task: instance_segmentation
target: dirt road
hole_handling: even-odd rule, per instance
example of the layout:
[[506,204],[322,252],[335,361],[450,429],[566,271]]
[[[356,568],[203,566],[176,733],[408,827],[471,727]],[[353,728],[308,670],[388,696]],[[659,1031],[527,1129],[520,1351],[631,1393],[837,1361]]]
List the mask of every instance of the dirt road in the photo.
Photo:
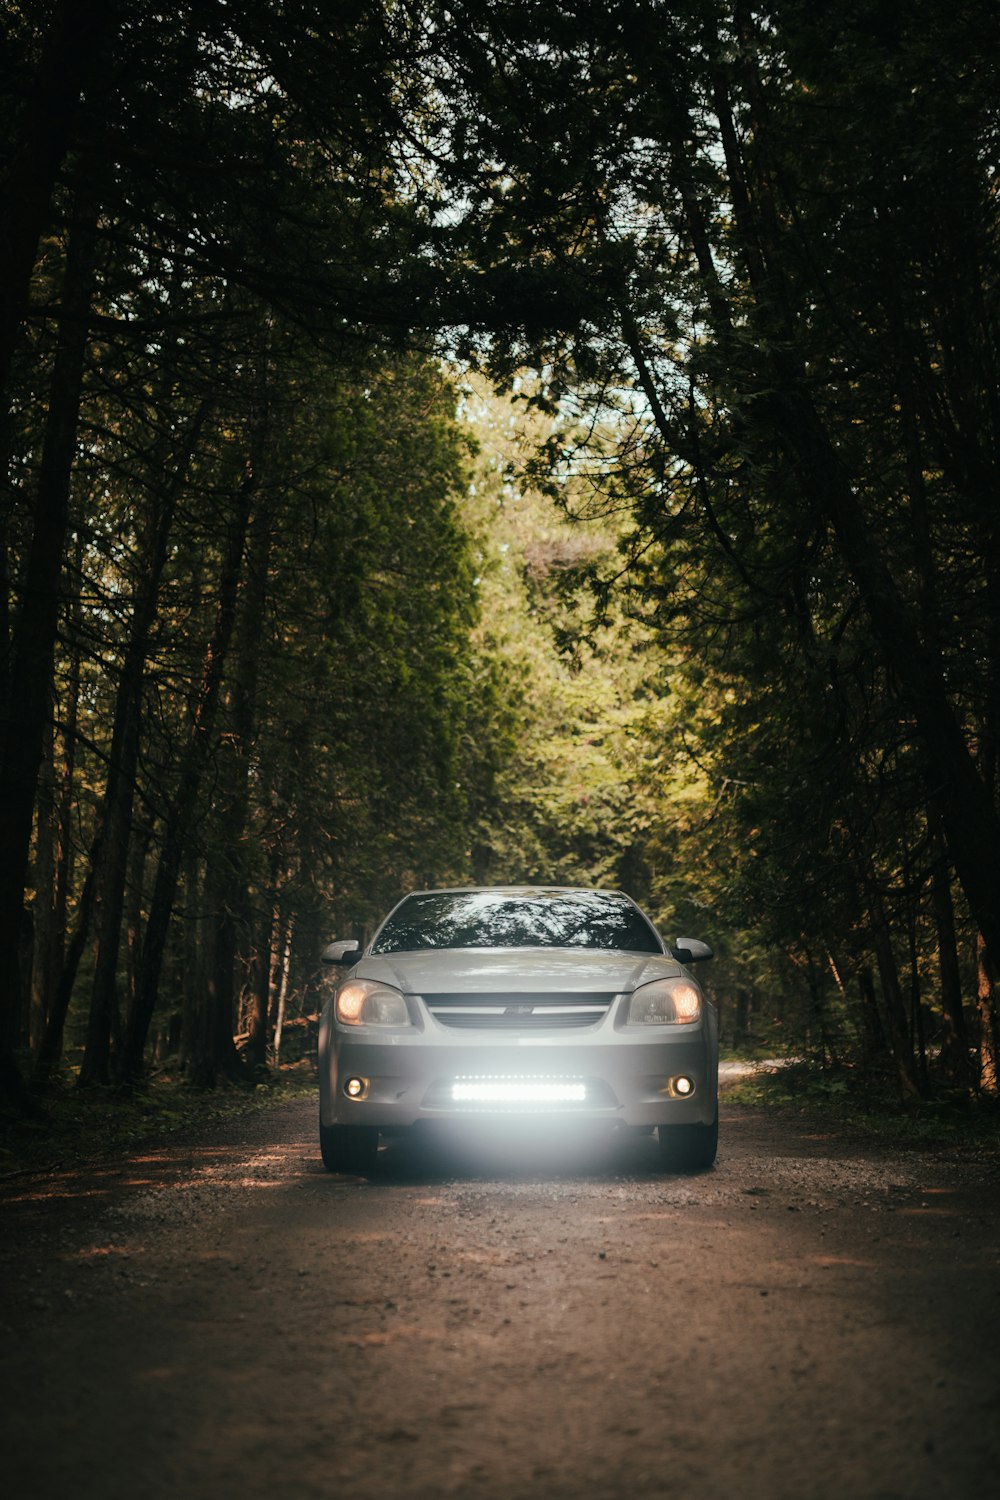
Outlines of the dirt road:
[[697,1495],[699,1500],[960,1500],[994,1491],[1000,1459],[1000,1201],[993,1162],[875,1151],[864,1141],[819,1136],[793,1119],[725,1108],[718,1166],[691,1180],[659,1175],[653,1138],[504,1150],[471,1142],[443,1153],[390,1144],[370,1180],[326,1176],[317,1157],[312,1103],[300,1103],[233,1128],[199,1148],[173,1146],[83,1182],[60,1174],[8,1183],[2,1192],[2,1468],[6,1493],[34,1500],[301,1497],[530,1497],[598,1500]]

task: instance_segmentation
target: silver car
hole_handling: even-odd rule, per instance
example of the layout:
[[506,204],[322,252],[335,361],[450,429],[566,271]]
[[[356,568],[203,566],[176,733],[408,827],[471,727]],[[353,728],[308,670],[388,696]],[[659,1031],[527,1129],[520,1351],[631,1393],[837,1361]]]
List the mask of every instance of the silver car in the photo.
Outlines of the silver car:
[[710,1168],[716,1156],[718,1132],[718,1015],[685,965],[713,957],[707,943],[681,938],[670,948],[631,898],[613,890],[511,886],[427,891],[408,895],[390,912],[363,953],[358,942],[335,942],[322,957],[338,969],[321,1017],[319,1044],[320,1144],[329,1171],[367,1171],[375,1162],[380,1132],[394,1133],[427,1122],[503,1121],[509,1116],[601,1122],[658,1133],[661,1164],[672,1171]]

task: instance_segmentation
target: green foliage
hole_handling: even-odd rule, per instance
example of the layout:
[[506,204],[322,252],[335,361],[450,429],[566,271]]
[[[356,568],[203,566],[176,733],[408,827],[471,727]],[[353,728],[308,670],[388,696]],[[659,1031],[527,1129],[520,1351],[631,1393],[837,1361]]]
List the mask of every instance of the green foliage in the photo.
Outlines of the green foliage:
[[465,488],[466,442],[456,425],[449,385],[430,365],[394,360],[337,380],[322,375],[301,406],[303,419],[279,462],[281,499],[275,519],[271,619],[262,667],[255,790],[262,862],[272,850],[315,910],[332,911],[345,930],[365,930],[404,889],[454,876],[464,869],[464,814],[489,761],[489,725],[475,732],[477,663],[469,642],[476,615],[470,548],[458,511]]
[[[596,619],[588,573],[613,555],[616,535],[606,520],[572,520],[553,511],[550,501],[531,487],[527,458],[548,427],[542,417],[527,423],[514,406],[471,385],[464,406],[482,453],[476,481],[475,516],[482,535],[478,590],[482,606],[481,650],[497,657],[517,705],[515,738],[477,832],[479,878],[636,886],[635,854],[654,815],[649,777],[650,739],[669,712],[658,692],[659,659],[651,652],[648,634],[629,622],[617,604]],[[570,483],[563,498],[569,507],[580,497]]]
[[799,1062],[772,1068],[766,1066],[725,1088],[726,1106],[793,1112],[815,1118],[820,1128],[861,1132],[868,1142],[876,1141],[895,1147],[944,1150],[965,1148],[990,1153],[1000,1150],[1000,1114],[995,1101],[987,1098],[971,1099],[966,1091],[942,1091],[937,1097],[901,1105],[893,1080],[854,1068],[818,1070],[815,1066]]

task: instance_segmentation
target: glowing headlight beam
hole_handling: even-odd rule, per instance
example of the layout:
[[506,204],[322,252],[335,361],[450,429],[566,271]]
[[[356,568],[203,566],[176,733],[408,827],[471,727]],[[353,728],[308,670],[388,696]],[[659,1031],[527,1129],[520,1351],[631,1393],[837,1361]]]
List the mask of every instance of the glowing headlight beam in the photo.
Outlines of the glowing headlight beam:
[[586,1098],[586,1085],[581,1082],[559,1082],[524,1080],[474,1080],[455,1082],[452,1087],[452,1098],[454,1102],[499,1103],[527,1104],[532,1103],[565,1103],[584,1102]]

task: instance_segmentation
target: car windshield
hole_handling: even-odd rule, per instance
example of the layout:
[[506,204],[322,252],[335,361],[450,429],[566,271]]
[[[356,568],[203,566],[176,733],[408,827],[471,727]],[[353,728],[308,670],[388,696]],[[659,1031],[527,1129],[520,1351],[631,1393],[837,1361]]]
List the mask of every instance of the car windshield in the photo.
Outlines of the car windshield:
[[373,954],[427,949],[564,947],[657,953],[664,951],[651,925],[629,898],[618,892],[532,889],[523,891],[487,890],[418,893],[407,897],[385,922],[372,945]]

